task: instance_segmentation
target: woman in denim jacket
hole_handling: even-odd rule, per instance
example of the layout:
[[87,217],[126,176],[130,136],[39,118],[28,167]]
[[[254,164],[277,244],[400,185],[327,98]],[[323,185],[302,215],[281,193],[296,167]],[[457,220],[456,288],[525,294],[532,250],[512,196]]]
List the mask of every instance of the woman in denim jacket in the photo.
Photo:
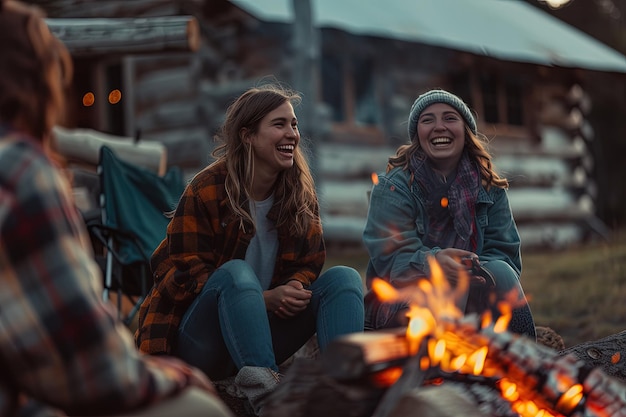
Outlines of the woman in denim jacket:
[[[395,156],[390,158],[385,174],[379,176],[378,183],[373,187],[367,220],[363,236],[370,258],[366,274],[368,289],[374,278],[382,278],[398,289],[430,275],[428,257],[433,257],[441,267],[447,279],[453,284],[458,282],[460,269],[469,270],[471,288],[486,287],[492,277],[495,282],[495,295],[501,299],[510,294],[518,294],[508,330],[536,338],[533,318],[520,283],[521,268],[520,237],[510,207],[507,195],[508,182],[494,171],[484,136],[478,132],[475,118],[466,104],[458,97],[444,90],[432,90],[419,96],[412,106],[408,121],[408,133],[412,143],[399,147]],[[366,297],[366,328],[375,329],[406,325],[405,304],[381,304],[371,291]],[[473,305],[475,295],[473,289],[461,304]],[[495,315],[499,314],[493,301],[490,305]]]

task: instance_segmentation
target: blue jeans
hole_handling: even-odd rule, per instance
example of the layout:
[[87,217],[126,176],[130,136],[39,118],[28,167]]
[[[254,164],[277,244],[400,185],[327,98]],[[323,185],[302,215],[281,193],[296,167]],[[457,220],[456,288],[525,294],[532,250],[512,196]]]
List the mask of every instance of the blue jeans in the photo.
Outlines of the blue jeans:
[[233,375],[244,366],[268,367],[278,372],[278,365],[290,357],[316,333],[321,351],[337,336],[363,331],[364,321],[363,290],[362,280],[358,272],[352,268],[341,266],[332,267],[319,276],[308,289],[312,290],[312,298],[307,308],[295,317],[283,319],[266,310],[261,286],[255,273],[244,260],[230,260],[214,272],[185,314],[179,327],[178,338],[174,348],[175,355],[204,371],[212,379],[217,380]]

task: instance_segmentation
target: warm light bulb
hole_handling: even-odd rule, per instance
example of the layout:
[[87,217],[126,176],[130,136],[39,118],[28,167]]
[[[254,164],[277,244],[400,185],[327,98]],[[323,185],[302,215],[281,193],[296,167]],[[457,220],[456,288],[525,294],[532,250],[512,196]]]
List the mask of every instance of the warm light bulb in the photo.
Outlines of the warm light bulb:
[[573,0],[538,0],[540,1],[547,4],[550,8],[556,9],[560,8],[564,6],[568,3],[572,1]]
[[89,92],[85,93],[82,100],[83,106],[88,107],[94,105],[95,101],[95,97],[93,93],[92,92]]

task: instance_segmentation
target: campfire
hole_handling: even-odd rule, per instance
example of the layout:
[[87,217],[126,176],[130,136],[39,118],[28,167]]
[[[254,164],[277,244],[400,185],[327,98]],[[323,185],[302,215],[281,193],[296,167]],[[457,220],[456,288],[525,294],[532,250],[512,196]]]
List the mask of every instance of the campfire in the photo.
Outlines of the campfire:
[[[454,288],[450,286],[438,264],[432,260],[430,280],[420,280],[415,286],[398,290],[382,280],[374,280],[372,288],[383,302],[405,301],[410,303],[409,325],[405,328],[371,331],[349,335],[331,344],[322,356],[321,361],[295,364],[270,400],[268,410],[271,416],[333,416],[394,417],[466,415],[503,417],[598,416],[626,416],[626,387],[623,382],[612,377],[572,355],[561,355],[556,351],[527,338],[507,331],[515,295],[498,302],[499,317],[492,317],[491,313],[463,315],[455,303],[469,284],[469,277],[463,275]],[[428,392],[432,394],[417,407],[410,399]],[[454,399],[450,396],[463,397],[463,404],[450,411]],[[321,392],[326,399],[320,401]]]
[[[455,383],[465,385],[465,391],[474,398],[478,409],[488,415],[509,415],[526,417],[573,416],[605,416],[626,415],[626,386],[572,356],[559,357],[555,351],[526,338],[506,331],[511,316],[513,295],[497,303],[502,314],[494,321],[489,311],[479,316],[475,314],[464,316],[454,302],[467,288],[470,278],[462,275],[455,289],[449,285],[437,263],[431,260],[431,279],[419,281],[415,287],[396,289],[383,280],[374,280],[372,288],[382,302],[410,301],[409,322],[407,329],[371,332],[350,335],[331,347],[326,358],[327,368],[337,380],[364,379],[387,390],[372,416],[377,417],[389,416],[401,397],[414,388]],[[483,395],[472,394],[472,386],[480,386]],[[509,409],[503,410],[503,400]]]

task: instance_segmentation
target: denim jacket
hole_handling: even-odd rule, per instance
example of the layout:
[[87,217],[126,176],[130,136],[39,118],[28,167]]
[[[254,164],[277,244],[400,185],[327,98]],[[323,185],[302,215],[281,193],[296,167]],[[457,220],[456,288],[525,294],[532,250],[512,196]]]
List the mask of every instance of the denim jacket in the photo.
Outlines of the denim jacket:
[[[363,234],[363,241],[370,257],[366,275],[368,289],[372,279],[376,277],[384,279],[392,283],[410,280],[420,276],[428,276],[430,271],[427,259],[429,255],[433,256],[443,248],[437,247],[426,247],[423,242],[429,223],[426,211],[425,198],[417,184],[410,181],[410,171],[397,167],[388,173],[379,175],[379,180],[372,190],[367,220]],[[482,262],[501,260],[510,265],[517,273],[521,275],[521,245],[519,233],[512,214],[506,190],[498,187],[492,187],[488,190],[481,186],[478,195],[476,205],[477,245],[476,253]]]

